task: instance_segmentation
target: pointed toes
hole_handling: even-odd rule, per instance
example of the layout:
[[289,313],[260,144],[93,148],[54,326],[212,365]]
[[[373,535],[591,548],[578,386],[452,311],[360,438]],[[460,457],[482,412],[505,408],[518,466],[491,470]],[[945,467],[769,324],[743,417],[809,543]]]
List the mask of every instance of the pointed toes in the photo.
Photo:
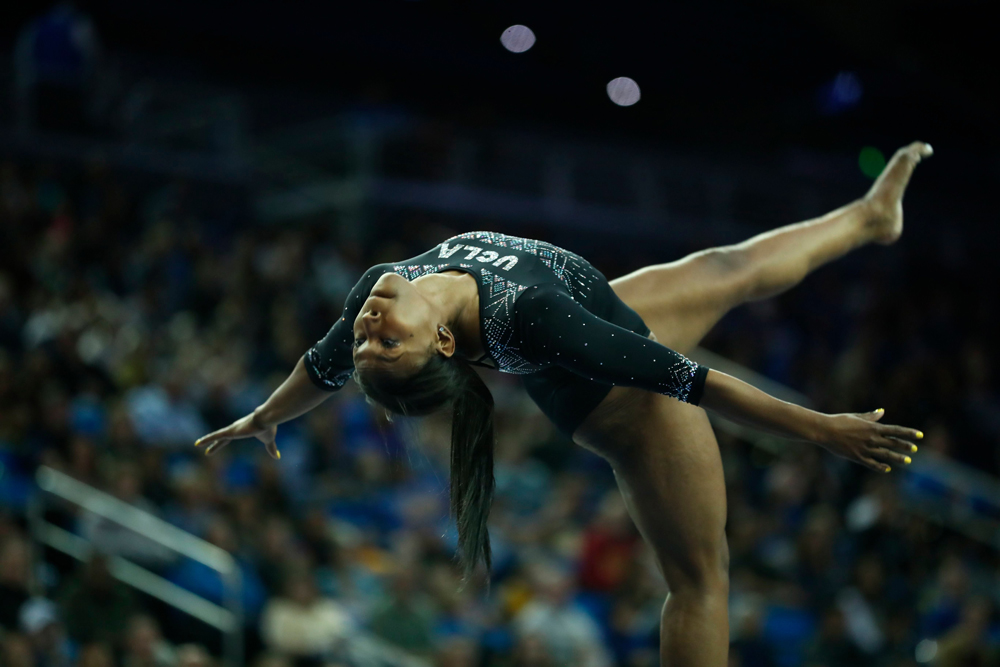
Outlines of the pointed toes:
[[918,161],[922,158],[933,155],[933,149],[930,144],[918,141],[911,144],[907,147],[907,151]]

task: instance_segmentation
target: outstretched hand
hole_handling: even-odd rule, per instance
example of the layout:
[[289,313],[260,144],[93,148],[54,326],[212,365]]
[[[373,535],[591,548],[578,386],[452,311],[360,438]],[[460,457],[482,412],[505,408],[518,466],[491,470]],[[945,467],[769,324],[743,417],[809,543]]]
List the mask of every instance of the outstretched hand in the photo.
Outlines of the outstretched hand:
[[923,438],[923,433],[915,429],[894,425],[880,424],[879,420],[884,416],[884,409],[879,409],[868,413],[828,415],[823,433],[818,440],[819,444],[834,454],[861,464],[873,470],[886,473],[890,471],[892,463],[905,465],[911,462],[910,455],[918,450],[913,441]]
[[278,426],[262,427],[256,423],[254,412],[227,426],[200,438],[195,443],[195,447],[204,446],[206,455],[211,455],[233,440],[245,438],[254,437],[264,443],[266,451],[273,459],[280,459],[280,453],[277,448],[275,439]]

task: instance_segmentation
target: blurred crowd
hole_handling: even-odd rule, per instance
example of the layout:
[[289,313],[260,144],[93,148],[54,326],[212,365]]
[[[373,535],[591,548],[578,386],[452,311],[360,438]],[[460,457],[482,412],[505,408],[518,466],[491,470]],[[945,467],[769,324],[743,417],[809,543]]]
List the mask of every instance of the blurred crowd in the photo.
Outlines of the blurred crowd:
[[[372,263],[408,257],[460,230],[416,219],[370,246],[342,240],[331,220],[262,228],[241,213],[239,192],[221,195],[207,187],[116,172],[98,163],[70,166],[7,160],[0,169],[0,664],[12,667],[208,667],[221,664],[223,642],[217,631],[121,583],[111,575],[114,556],[124,557],[215,603],[224,602],[223,582],[215,572],[105,519],[50,501],[45,518],[95,545],[83,563],[31,543],[26,518],[36,467],[44,464],[131,503],[234,554],[241,571],[247,663],[263,667],[354,666],[347,644],[368,633],[440,667],[639,667],[657,665],[660,615],[667,590],[654,560],[627,515],[607,463],[561,437],[530,402],[515,376],[485,374],[498,403],[497,496],[491,519],[494,561],[490,596],[474,585],[460,592],[448,497],[448,417],[388,421],[350,384],[320,407],[278,430],[281,461],[270,460],[256,441],[235,442],[211,458],[192,448],[195,439],[246,414],[263,401],[336,318],[355,279]],[[780,458],[720,433],[730,511],[732,667],[879,667],[1000,665],[1000,631],[995,610],[1000,590],[1000,562],[995,551],[908,512],[894,475],[878,476],[803,444]],[[704,345],[805,393],[825,412],[886,410],[886,420],[924,429],[924,448],[997,473],[1000,405],[989,340],[997,340],[995,296],[980,288],[966,248],[957,242],[927,253],[896,248],[865,251],[824,269],[785,296],[743,307],[725,318]],[[583,252],[609,276],[639,267],[607,237],[602,253]]]

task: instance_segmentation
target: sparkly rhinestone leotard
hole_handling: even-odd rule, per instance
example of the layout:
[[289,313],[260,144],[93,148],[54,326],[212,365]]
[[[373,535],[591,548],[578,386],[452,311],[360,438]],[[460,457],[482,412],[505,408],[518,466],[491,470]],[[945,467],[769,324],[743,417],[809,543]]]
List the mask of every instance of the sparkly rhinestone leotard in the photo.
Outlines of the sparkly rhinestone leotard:
[[304,364],[313,383],[326,390],[340,389],[353,373],[354,321],[378,277],[392,271],[410,280],[426,274],[452,270],[465,271],[476,278],[480,293],[480,328],[485,357],[469,363],[523,376],[527,392],[564,433],[569,436],[614,385],[635,386],[698,404],[708,369],[649,339],[649,330],[638,315],[618,298],[603,275],[583,257],[546,242],[492,232],[477,231],[460,234],[409,260],[376,265],[368,270],[348,295],[342,318],[305,355]]

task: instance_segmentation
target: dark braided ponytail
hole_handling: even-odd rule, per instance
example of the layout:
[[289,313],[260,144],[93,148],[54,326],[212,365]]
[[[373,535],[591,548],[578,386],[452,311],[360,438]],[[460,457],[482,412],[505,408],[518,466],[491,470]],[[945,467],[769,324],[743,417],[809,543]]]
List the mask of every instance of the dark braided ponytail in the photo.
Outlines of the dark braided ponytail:
[[[452,412],[450,495],[451,511],[456,521],[458,531],[459,563],[463,574],[461,590],[467,585],[480,559],[484,561],[488,573],[491,568],[492,558],[487,522],[494,495],[494,447],[495,443],[494,400],[484,381],[467,362],[455,356],[449,357],[434,353],[418,372],[406,377],[398,377],[387,371],[356,370],[353,377],[370,402],[380,405],[391,413],[406,416],[423,416],[451,406]],[[489,576],[485,584],[489,591]]]

